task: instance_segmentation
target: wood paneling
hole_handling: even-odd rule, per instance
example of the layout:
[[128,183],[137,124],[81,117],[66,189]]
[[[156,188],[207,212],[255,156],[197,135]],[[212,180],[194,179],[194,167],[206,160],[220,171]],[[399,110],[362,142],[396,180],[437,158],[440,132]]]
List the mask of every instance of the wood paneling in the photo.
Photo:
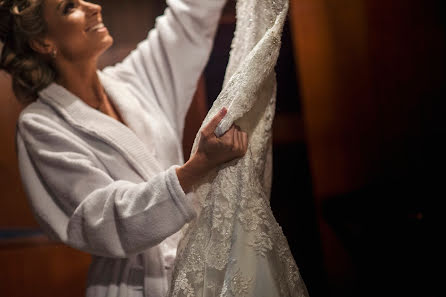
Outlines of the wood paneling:
[[[358,287],[356,265],[341,240],[321,215],[321,206],[331,198],[361,189],[376,193],[384,191],[385,187],[374,187],[369,185],[389,183],[393,186],[394,194],[397,186],[425,188],[425,194],[415,199],[400,199],[396,196],[387,202],[383,199],[375,200],[387,204],[373,206],[378,210],[387,208],[389,204],[404,203],[397,210],[408,209],[407,203],[413,203],[415,209],[428,200],[430,209],[435,209],[436,203],[431,195],[431,188],[439,187],[440,178],[434,172],[443,168],[439,162],[444,159],[444,152],[440,147],[440,141],[445,135],[444,103],[446,82],[445,8],[441,0],[426,1],[342,0],[291,0],[292,25],[301,87],[304,122],[315,196],[324,251],[326,269],[334,296],[358,296]],[[397,219],[401,213],[395,213],[390,222],[404,224]],[[363,291],[361,297],[376,291],[381,287],[376,286],[375,290]],[[388,284],[392,284],[390,274],[386,274]],[[361,195],[352,195],[353,198],[360,199]]]
[[16,122],[22,107],[15,98],[12,92],[10,76],[0,71],[0,130],[0,137],[2,145],[0,147],[0,186],[1,190],[0,201],[0,228],[19,227],[35,227],[38,225],[33,218],[21,185],[15,148],[15,140]]
[[[370,78],[366,21],[364,3],[356,0],[330,1],[320,0],[293,0],[291,10],[299,70],[303,98],[302,102],[309,150],[312,155],[312,173],[315,180],[315,196],[323,196],[341,193],[347,188],[355,187],[366,182],[375,165],[374,159],[378,152],[370,137],[374,138],[377,106],[371,95],[371,82]],[[355,167],[360,162],[361,168]]]
[[[374,119],[370,112],[370,89],[367,78],[366,33],[364,25],[364,10],[362,1],[295,0],[291,2],[291,16],[302,95],[302,109],[310,164],[317,212],[322,241],[326,269],[332,290],[339,290],[352,286],[354,273],[351,259],[334,232],[322,218],[320,210],[323,197],[343,192],[364,183],[365,177],[373,163],[368,159],[364,165],[361,153],[374,154],[361,140],[368,135],[367,131]],[[362,162],[360,171],[355,167]]]
[[46,297],[51,296],[80,297],[85,295],[86,281],[87,270],[90,262],[90,256],[67,247],[63,245],[53,243],[44,238],[38,238],[34,239],[25,239],[16,241],[10,245],[4,244],[0,245],[0,261],[1,265],[0,274],[0,296],[17,297]]

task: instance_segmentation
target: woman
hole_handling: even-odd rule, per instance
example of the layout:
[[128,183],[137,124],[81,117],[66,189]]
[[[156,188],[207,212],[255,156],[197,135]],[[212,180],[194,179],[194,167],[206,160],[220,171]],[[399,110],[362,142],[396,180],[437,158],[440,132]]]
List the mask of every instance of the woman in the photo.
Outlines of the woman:
[[92,254],[93,258],[88,277],[87,296],[164,296],[168,289],[170,275],[179,235],[175,233],[195,216],[190,193],[202,176],[217,166],[244,155],[247,148],[247,134],[234,127],[218,139],[213,132],[225,114],[225,108],[202,130],[198,151],[183,165],[181,143],[184,120],[199,77],[208,58],[220,13],[225,1],[168,0],[169,7],[145,40],[121,63],[100,71],[96,69],[97,58],[114,42],[102,22],[100,6],[83,1],[53,0],[14,0],[1,2],[1,39],[4,43],[0,67],[12,74],[14,90],[19,97],[32,102],[21,112],[17,126],[17,147],[22,181],[37,219],[49,235],[73,247]]

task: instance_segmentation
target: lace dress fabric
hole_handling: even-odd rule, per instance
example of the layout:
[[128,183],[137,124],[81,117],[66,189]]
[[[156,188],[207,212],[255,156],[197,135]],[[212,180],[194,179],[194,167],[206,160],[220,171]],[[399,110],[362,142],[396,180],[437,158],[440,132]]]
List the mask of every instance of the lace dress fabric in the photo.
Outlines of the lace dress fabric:
[[[271,131],[275,108],[276,81],[274,69],[278,56],[281,43],[280,39],[288,8],[288,0],[238,0],[237,5],[237,24],[223,89],[204,121],[203,126],[223,107],[228,107],[228,113],[216,130],[217,135],[224,133],[234,122],[250,135],[248,151],[244,157],[226,164],[207,176],[195,190],[198,201],[197,209],[199,216],[183,230],[184,235],[179,245],[169,296],[187,297],[204,296],[238,297],[249,296],[257,297],[292,296],[299,297],[308,296],[306,288],[282,231],[272,213],[269,203],[272,174],[272,135]],[[193,153],[197,145],[198,135],[194,145]]]

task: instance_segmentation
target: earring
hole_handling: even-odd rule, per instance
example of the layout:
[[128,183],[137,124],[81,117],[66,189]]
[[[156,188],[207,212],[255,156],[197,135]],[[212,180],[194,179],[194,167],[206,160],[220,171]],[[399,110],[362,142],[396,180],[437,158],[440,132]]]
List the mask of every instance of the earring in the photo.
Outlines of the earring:
[[57,54],[57,48],[54,48],[51,53],[52,58],[56,58]]

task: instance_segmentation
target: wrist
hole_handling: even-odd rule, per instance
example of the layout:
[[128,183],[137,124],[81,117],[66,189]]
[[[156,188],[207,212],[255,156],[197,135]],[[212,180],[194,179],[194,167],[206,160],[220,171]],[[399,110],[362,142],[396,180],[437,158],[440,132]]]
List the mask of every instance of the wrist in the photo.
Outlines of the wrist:
[[183,166],[185,171],[192,176],[193,176],[197,178],[201,178],[205,176],[213,167],[210,163],[207,157],[202,153],[197,152],[192,155],[192,156]]
[[196,153],[182,166],[177,168],[176,171],[181,187],[182,186],[183,190],[186,194],[191,191],[193,186],[211,170],[212,168],[207,160],[206,156],[200,153]]

